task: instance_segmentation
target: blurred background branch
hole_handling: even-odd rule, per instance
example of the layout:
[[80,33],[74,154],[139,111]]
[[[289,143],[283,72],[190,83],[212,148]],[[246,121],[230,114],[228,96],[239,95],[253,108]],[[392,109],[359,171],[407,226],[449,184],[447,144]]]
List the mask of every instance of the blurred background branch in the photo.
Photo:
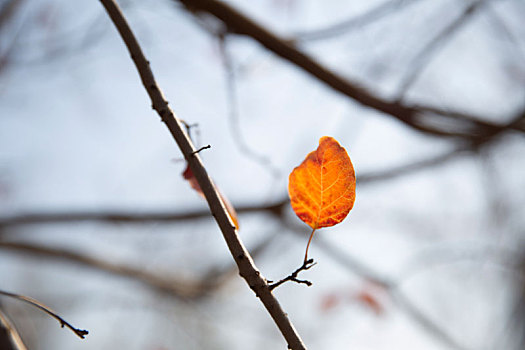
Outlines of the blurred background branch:
[[[217,0],[179,0],[193,13],[199,14],[203,12],[213,15],[224,23],[229,30],[236,34],[249,36],[269,50],[303,70],[335,90],[347,96],[362,105],[392,116],[403,123],[416,130],[435,136],[441,136],[458,137],[467,139],[506,129],[505,125],[499,125],[483,121],[484,118],[460,112],[422,105],[411,105],[394,101],[389,101],[373,94],[362,87],[357,83],[343,77],[324,66],[298,48],[291,42],[280,37],[227,4]],[[420,116],[426,113],[436,114],[458,120],[460,127],[456,126],[444,129],[427,124]],[[461,17],[448,28],[434,42],[439,42],[441,36],[446,37],[460,24],[464,23],[466,17],[473,13],[482,1],[477,1],[470,6]],[[520,124],[511,128],[525,133],[525,127]],[[460,132],[465,127],[471,130],[470,132]],[[429,48],[423,52],[430,52]],[[419,69],[415,69],[417,75]]]
[[0,345],[2,349],[9,350],[25,350],[27,349],[21,338],[19,333],[7,316],[0,310]]

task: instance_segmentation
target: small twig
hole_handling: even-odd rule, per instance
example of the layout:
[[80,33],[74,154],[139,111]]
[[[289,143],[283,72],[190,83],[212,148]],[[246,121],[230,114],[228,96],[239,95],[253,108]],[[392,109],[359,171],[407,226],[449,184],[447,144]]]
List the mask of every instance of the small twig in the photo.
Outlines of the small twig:
[[202,151],[203,150],[212,148],[211,147],[211,145],[207,145],[205,146],[204,146],[193,152],[192,151],[192,155],[194,155]]
[[419,77],[424,70],[430,63],[436,55],[438,51],[444,47],[447,41],[452,40],[455,34],[466,25],[476,12],[485,5],[485,1],[476,1],[467,6],[460,15],[445,27],[422,48],[407,66],[410,67],[410,71],[402,79],[399,85],[397,96],[398,101],[402,101],[407,92]]
[[[198,139],[199,134],[198,129],[199,124],[197,123],[189,124],[185,121],[183,119],[179,119],[181,123],[182,124],[183,124],[186,130],[186,132],[190,138],[191,139],[193,140],[191,133],[192,128],[193,129],[196,129],[197,137]],[[197,144],[199,140],[197,139]]]
[[197,127],[198,127],[199,124],[197,123],[189,124],[185,121],[183,119],[179,119],[181,123],[185,126],[187,133],[190,134],[191,129]]
[[296,40],[303,43],[331,38],[345,34],[354,29],[361,29],[380,20],[389,15],[391,15],[408,7],[418,2],[413,0],[408,1],[404,0],[399,0],[389,1],[387,0],[365,12],[359,15],[353,17],[317,30],[304,31],[296,33]]
[[[188,136],[191,141],[195,144],[199,144],[200,140],[199,123],[194,123],[190,124],[185,121],[186,120],[180,119],[179,119],[181,123],[185,128]],[[192,153],[192,155],[196,154],[205,148],[202,148]],[[195,139],[192,136],[192,129],[194,129]],[[208,144],[208,148],[211,148],[210,144],[209,146]]]
[[254,150],[246,139],[241,128],[241,124],[239,108],[239,101],[237,91],[237,81],[233,63],[233,59],[229,53],[227,46],[227,38],[226,34],[219,35],[219,47],[224,67],[225,73],[226,86],[229,120],[230,125],[233,136],[233,140],[236,144],[239,150],[245,155],[262,166],[266,170],[270,172],[275,179],[280,175],[280,171],[273,163],[271,159],[267,156]]
[[[317,264],[314,260],[315,259],[308,259],[310,260],[305,260],[302,265],[293,272],[293,273],[277,282],[270,285],[269,284],[269,288],[271,291],[282,284],[288,281],[292,281],[301,284],[306,284],[307,286],[311,286],[313,282],[306,280],[301,280],[297,278],[299,273],[302,271],[308,270],[309,269]],[[268,281],[270,283],[274,281]]]
[[76,328],[53,311],[48,307],[42,303],[32,298],[25,296],[7,292],[0,290],[0,295],[2,295],[16,299],[28,303],[33,306],[34,306],[48,314],[57,320],[58,320],[62,328],[65,326],[75,333],[79,337],[83,340],[89,331]]

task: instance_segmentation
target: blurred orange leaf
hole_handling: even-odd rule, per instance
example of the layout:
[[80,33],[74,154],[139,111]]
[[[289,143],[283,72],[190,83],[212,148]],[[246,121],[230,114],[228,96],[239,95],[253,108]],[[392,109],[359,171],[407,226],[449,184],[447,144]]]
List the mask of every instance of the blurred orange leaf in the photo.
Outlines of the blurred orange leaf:
[[341,305],[342,302],[358,303],[374,313],[378,316],[380,316],[386,313],[385,298],[388,294],[383,287],[371,284],[357,288],[351,287],[350,288],[346,287],[336,289],[323,296],[320,305],[321,311],[326,312],[336,308]]
[[[205,196],[191,169],[188,163],[186,168],[182,174],[183,178],[187,180],[192,188],[203,198],[205,198]],[[238,219],[237,218],[237,214],[233,206],[226,197],[222,194],[220,190],[215,186],[222,201],[226,209],[236,228],[239,229]]]
[[186,168],[182,174],[183,178],[187,180],[190,184],[191,187],[203,198],[205,198],[204,194],[193,173],[188,163],[186,167]]
[[384,313],[384,309],[382,304],[371,292],[364,290],[363,290],[356,295],[356,299],[364,305],[366,306],[376,313],[376,315],[380,315]]
[[340,303],[341,299],[337,294],[332,293],[327,295],[322,298],[321,306],[321,310],[325,312],[330,310],[334,308]]
[[355,187],[356,183],[354,169],[346,150],[332,137],[325,136],[320,139],[318,148],[307,155],[303,162],[292,171],[289,177],[289,183],[288,190],[293,210],[300,219],[310,226],[313,230],[309,240],[305,257],[306,262],[309,243],[316,229],[336,225],[344,219],[352,208],[355,200]]

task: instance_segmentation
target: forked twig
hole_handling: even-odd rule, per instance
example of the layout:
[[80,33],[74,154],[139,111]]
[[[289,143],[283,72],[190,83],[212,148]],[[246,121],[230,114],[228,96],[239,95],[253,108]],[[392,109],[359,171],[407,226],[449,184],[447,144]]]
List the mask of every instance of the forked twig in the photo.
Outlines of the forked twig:
[[0,295],[2,295],[16,299],[27,303],[43,311],[57,320],[58,320],[62,328],[66,327],[73,331],[76,335],[82,339],[85,339],[85,336],[90,332],[86,330],[79,329],[75,327],[61,317],[48,307],[39,301],[27,296],[12,293],[0,290]]
[[[301,280],[297,278],[299,273],[302,271],[308,270],[309,269],[317,264],[314,260],[315,259],[308,259],[310,260],[305,260],[302,265],[293,272],[293,273],[277,282],[269,285],[269,289],[272,290],[284,283],[288,281],[292,281],[301,284],[306,284],[307,286],[311,286],[313,282],[306,280]],[[274,281],[268,281],[270,283]]]

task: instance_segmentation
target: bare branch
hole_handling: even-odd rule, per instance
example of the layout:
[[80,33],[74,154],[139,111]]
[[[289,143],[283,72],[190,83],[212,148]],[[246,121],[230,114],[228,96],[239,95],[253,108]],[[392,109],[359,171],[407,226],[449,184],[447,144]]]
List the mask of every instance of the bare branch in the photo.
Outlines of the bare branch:
[[12,252],[15,252],[52,259],[60,260],[90,268],[96,270],[132,279],[170,296],[186,299],[190,299],[204,297],[222,283],[222,278],[224,274],[217,271],[212,275],[210,274],[202,281],[191,281],[180,278],[166,278],[146,271],[121,264],[116,264],[90,256],[68,250],[42,246],[30,243],[16,242],[0,242],[0,249],[5,249]]
[[[83,211],[73,212],[69,211],[59,212],[38,212],[21,214],[9,216],[0,216],[0,227],[5,229],[21,225],[42,224],[66,224],[75,222],[92,221],[118,224],[167,223],[192,220],[211,217],[209,211],[198,210],[190,212],[169,212],[155,211],[150,213],[126,211],[116,211],[109,211],[95,212]],[[270,205],[237,206],[235,210],[239,213],[247,213],[268,212],[279,216],[289,203],[284,199]]]
[[52,310],[47,306],[37,300],[34,299],[27,296],[12,293],[0,290],[0,295],[7,296],[27,303],[43,311],[57,320],[58,320],[62,328],[65,327],[69,328],[72,331],[79,337],[83,340],[88,333],[90,333],[86,330],[78,329],[73,326]]
[[102,3],[126,45],[139,73],[142,81],[151,99],[153,107],[158,113],[167,126],[189,164],[205,196],[211,210],[222,232],[224,238],[239,268],[239,272],[267,309],[291,349],[306,349],[305,345],[286,314],[270,290],[266,280],[257,269],[250,254],[244,246],[228,213],[202,163],[198,154],[193,154],[195,149],[183,126],[173,113],[155,80],[149,65],[136,39],[117,4],[114,0],[101,0]]
[[[220,268],[213,267],[207,272],[203,274],[202,278],[191,280],[179,277],[173,277],[167,278],[145,270],[131,267],[127,265],[114,263],[91,256],[69,250],[50,247],[23,242],[4,242],[0,241],[0,248],[15,253],[25,254],[31,257],[38,257],[61,261],[79,265],[91,269],[131,279],[168,296],[183,299],[196,299],[206,297],[229,280],[234,274],[237,269],[234,265],[230,265]],[[262,240],[250,249],[252,256],[255,257],[263,252],[272,242],[277,235],[273,234]]]
[[[468,115],[464,119],[465,113],[421,105],[410,105],[394,101],[390,101],[371,93],[354,81],[346,79],[324,66],[302,51],[297,48],[288,40],[281,38],[227,4],[217,0],[179,0],[193,13],[203,12],[213,15],[224,23],[234,33],[251,37],[269,50],[303,70],[340,93],[349,97],[364,106],[392,116],[414,129],[435,136],[458,137],[467,139],[505,128],[500,125],[482,121],[483,118]],[[456,127],[444,126],[438,127],[427,122],[421,117],[426,114],[433,114],[441,116],[450,116],[452,120],[467,124],[469,131],[456,131]],[[525,126],[519,125],[513,128],[525,133]]]

